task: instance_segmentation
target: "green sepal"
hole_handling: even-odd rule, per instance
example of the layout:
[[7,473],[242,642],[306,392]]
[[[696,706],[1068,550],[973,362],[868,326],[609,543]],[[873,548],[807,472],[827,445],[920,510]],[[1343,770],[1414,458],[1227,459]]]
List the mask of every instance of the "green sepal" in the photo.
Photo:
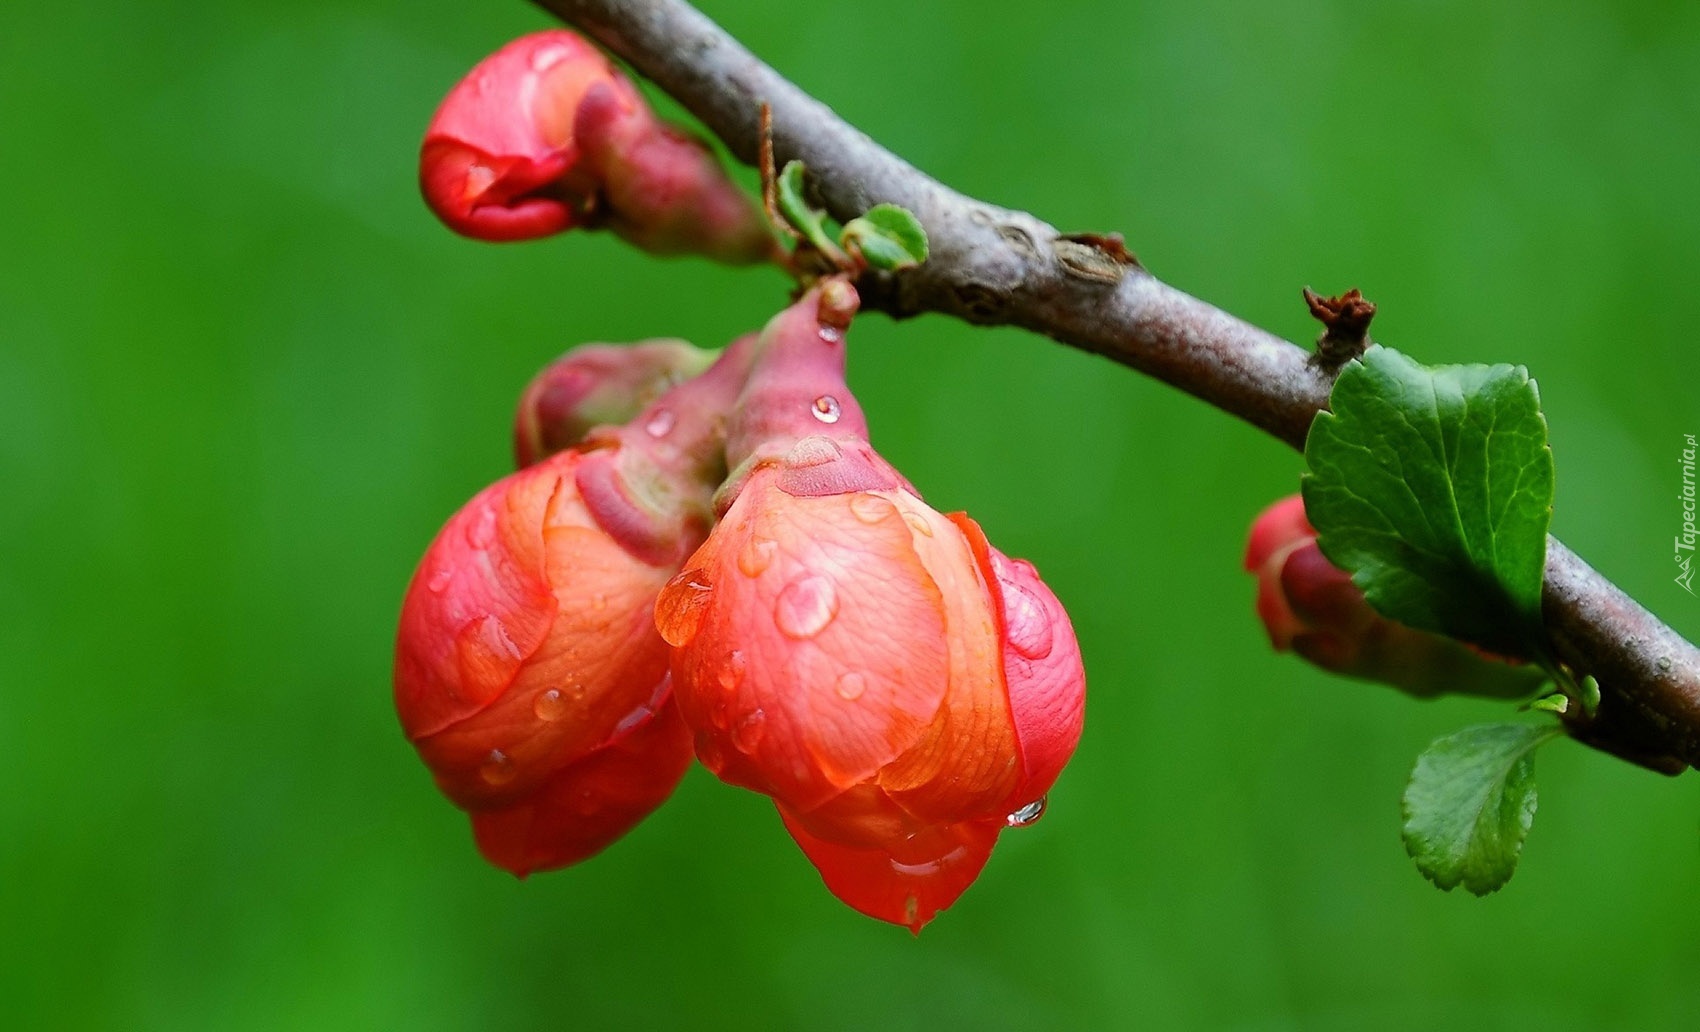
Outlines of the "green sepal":
[[846,250],[858,251],[872,268],[888,271],[919,265],[929,256],[928,240],[924,228],[913,214],[901,206],[881,203],[845,225],[839,241]]

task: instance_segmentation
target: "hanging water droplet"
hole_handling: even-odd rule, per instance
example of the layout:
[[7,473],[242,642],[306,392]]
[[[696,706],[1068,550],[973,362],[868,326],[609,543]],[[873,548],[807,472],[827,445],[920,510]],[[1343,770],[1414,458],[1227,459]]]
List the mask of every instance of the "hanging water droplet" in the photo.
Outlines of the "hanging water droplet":
[[1046,805],[1046,797],[1041,797],[1011,812],[1006,818],[1007,827],[1024,827],[1037,821],[1045,811]]
[[811,411],[817,421],[827,424],[833,424],[839,420],[841,413],[840,404],[835,397],[828,395],[823,395],[816,398],[812,404]]
[[836,686],[836,692],[843,699],[847,701],[854,701],[862,696],[867,686],[867,678],[863,673],[853,671],[842,675],[838,680]]
[[452,580],[452,571],[443,568],[432,575],[427,584],[428,590],[434,593],[440,593],[446,589]]
[[733,650],[728,657],[726,664],[718,673],[717,679],[722,689],[729,694],[736,692],[743,680],[747,668],[748,662],[744,652],[737,650]]
[[760,576],[771,564],[777,549],[777,543],[773,540],[753,534],[745,543],[738,555],[737,564],[742,573],[752,578]]
[[481,779],[493,787],[499,787],[512,781],[517,774],[517,770],[511,758],[500,750],[492,750],[479,771]]
[[563,716],[568,706],[567,698],[560,690],[552,688],[540,694],[534,702],[534,713],[540,720],[553,721]]
[[880,495],[863,492],[852,495],[849,504],[852,514],[863,523],[870,524],[879,523],[896,512],[895,504]]
[[467,540],[474,549],[485,549],[493,542],[496,535],[496,513],[493,508],[482,508],[467,530]]
[[1052,622],[1043,602],[1019,583],[1004,581],[1002,586],[1006,632],[1009,644],[1021,655],[1031,660],[1041,659],[1049,655],[1053,647]]
[[713,736],[699,735],[696,740],[695,746],[698,759],[710,773],[718,775],[725,769],[725,757],[723,745],[717,737]]
[[672,411],[665,409],[660,409],[655,412],[645,424],[645,431],[653,438],[661,438],[667,435],[674,427],[676,423],[676,417]]
[[827,326],[821,326],[818,331],[818,335],[820,340],[830,345],[835,345],[842,341],[843,337],[843,331],[837,327]]
[[746,715],[732,731],[733,740],[738,749],[748,754],[756,749],[765,733],[766,728],[765,713],[758,707]]
[[833,583],[825,576],[807,575],[792,582],[781,592],[775,603],[775,620],[780,631],[789,637],[799,640],[807,640],[821,633],[831,622],[838,612],[839,602]]
[[683,647],[693,640],[700,628],[711,593],[712,586],[701,569],[690,569],[673,578],[663,590],[657,600],[655,614],[657,627],[663,638],[674,647]]

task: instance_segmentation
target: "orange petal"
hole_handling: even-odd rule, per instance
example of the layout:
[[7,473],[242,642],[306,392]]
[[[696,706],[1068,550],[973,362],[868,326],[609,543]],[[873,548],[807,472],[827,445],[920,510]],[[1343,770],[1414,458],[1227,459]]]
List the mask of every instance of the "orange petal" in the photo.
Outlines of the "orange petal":
[[828,889],[844,903],[871,917],[908,927],[915,934],[940,911],[950,906],[979,875],[1004,824],[1001,819],[967,822],[929,828],[885,848],[857,848],[818,838],[798,824],[782,805],[778,808],[788,831],[820,873]]
[[669,797],[688,767],[691,756],[689,734],[675,707],[666,703],[649,722],[555,774],[528,799],[506,808],[471,814],[476,842],[485,859],[521,877],[535,871],[564,867],[595,855],[626,833]]

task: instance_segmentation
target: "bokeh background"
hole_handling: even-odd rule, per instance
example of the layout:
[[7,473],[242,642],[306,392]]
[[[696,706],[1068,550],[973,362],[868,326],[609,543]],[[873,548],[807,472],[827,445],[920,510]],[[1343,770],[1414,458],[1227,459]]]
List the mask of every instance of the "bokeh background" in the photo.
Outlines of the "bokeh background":
[[[827,894],[763,800],[693,772],[669,806],[592,863],[521,883],[484,865],[399,733],[388,698],[392,623],[410,569],[442,519],[507,468],[510,404],[531,372],[570,343],[676,334],[715,344],[766,320],[786,288],[779,274],[647,259],[599,236],[501,248],[462,241],[434,225],[414,193],[416,140],[441,94],[480,55],[549,20],[523,2],[161,0],[145,5],[6,4],[0,11],[0,916],[0,999],[8,1028],[236,1029],[525,1028],[1030,1029],[1694,1028],[1700,992],[1700,779],[1662,779],[1563,741],[1540,756],[1541,808],[1516,879],[1487,900],[1434,891],[1401,852],[1397,798],[1414,756],[1433,738],[1506,709],[1467,701],[1413,702],[1381,688],[1331,680],[1266,647],[1238,558],[1249,517],[1297,483],[1299,457],[1234,420],[1128,371],[1025,334],[868,316],[852,333],[852,375],[881,448],[941,508],[968,508],[1006,552],[1033,558],[1074,613],[1092,681],[1087,735],[1041,824],[1006,837],[978,885],[918,938],[856,915]],[[1175,284],[1296,340],[1315,336],[1298,291],[1361,286],[1381,307],[1375,335],[1428,361],[1523,361],[1539,376],[1558,464],[1557,533],[1691,638],[1700,633],[1700,602],[1672,584],[1681,434],[1698,432],[1695,269],[1700,263],[1700,5],[1675,1],[1522,3],[862,1],[854,5],[705,0],[707,12],[856,123],[943,180],[1073,229],[1122,230],[1149,267]]]

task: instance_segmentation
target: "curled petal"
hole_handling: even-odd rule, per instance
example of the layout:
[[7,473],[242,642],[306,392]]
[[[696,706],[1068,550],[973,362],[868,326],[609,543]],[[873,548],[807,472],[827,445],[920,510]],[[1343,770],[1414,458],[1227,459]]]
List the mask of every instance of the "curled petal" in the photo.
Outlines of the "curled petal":
[[591,857],[628,832],[669,797],[688,768],[691,758],[690,734],[671,702],[661,706],[650,720],[552,774],[537,790],[513,805],[471,814],[477,846],[486,859],[518,876],[573,864]]

